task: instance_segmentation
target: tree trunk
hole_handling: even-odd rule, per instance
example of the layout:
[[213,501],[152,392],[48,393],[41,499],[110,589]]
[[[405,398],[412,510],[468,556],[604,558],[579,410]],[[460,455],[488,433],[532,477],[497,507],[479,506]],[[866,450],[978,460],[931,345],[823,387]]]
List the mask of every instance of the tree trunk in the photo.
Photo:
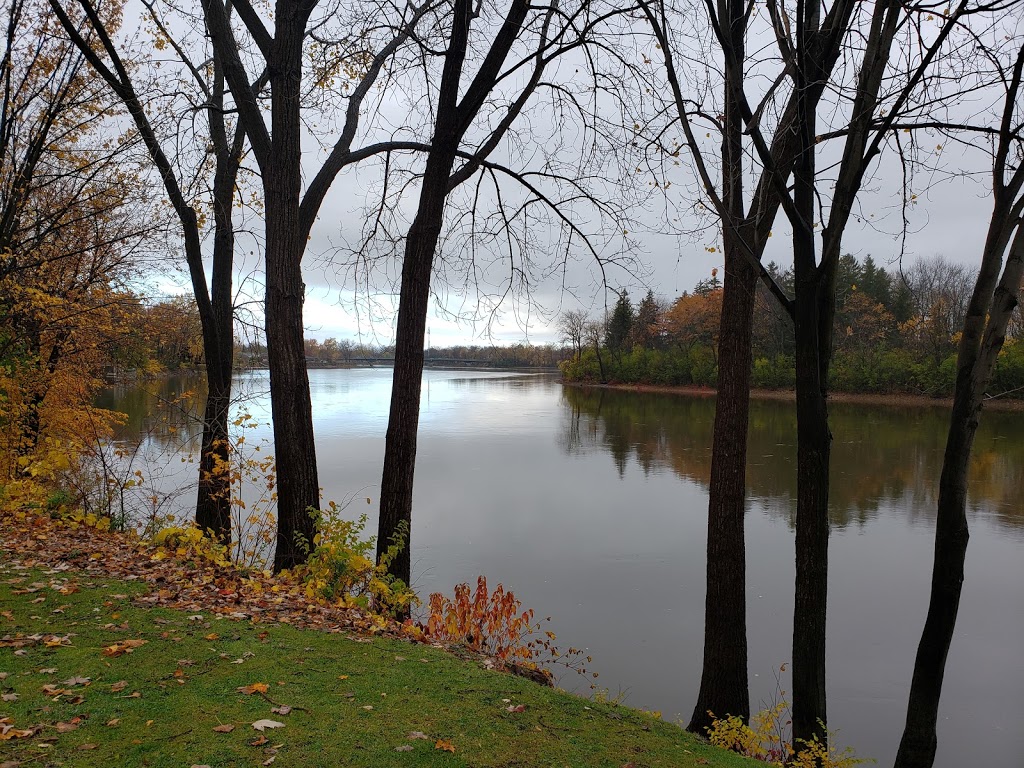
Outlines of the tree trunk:
[[[957,620],[969,534],[966,513],[969,463],[982,408],[982,399],[1001,351],[1010,317],[1017,307],[1024,269],[1024,230],[1011,209],[1019,207],[1006,194],[1005,187],[998,186],[994,194],[995,204],[981,265],[963,325],[957,359],[957,377],[941,476],[937,508],[935,551],[929,608],[915,662],[906,723],[895,763],[895,768],[931,768],[937,748],[936,725],[945,664]],[[1005,107],[1012,111],[1024,68],[1024,47],[1019,53]],[[1001,179],[1005,171],[1008,142],[1004,134],[997,157],[995,178]],[[1013,239],[1001,277],[1002,255],[1012,235]],[[1013,177],[1020,181],[1018,169]]]
[[752,265],[733,249],[727,248],[719,346],[719,361],[708,513],[707,574],[703,668],[698,698],[687,731],[704,734],[711,725],[711,713],[718,717],[741,716],[745,722],[749,717],[745,583],[745,481],[751,364],[752,316],[758,276]]
[[203,531],[209,531],[224,544],[231,544],[231,506],[229,454],[228,447],[228,414],[230,406],[230,377],[225,388],[222,377],[210,373],[208,363],[208,395],[204,411],[199,480],[196,513],[196,524]]
[[820,6],[818,0],[808,0],[797,16],[798,67],[796,72],[798,153],[793,168],[793,243],[795,290],[794,320],[796,353],[797,464],[797,512],[796,517],[794,614],[792,668],[793,690],[793,747],[798,751],[811,739],[826,742],[826,632],[829,522],[828,518],[830,435],[826,399],[835,270],[817,264],[815,244],[815,145],[817,92],[812,85],[823,81],[821,66],[810,47],[811,36],[818,28]]
[[727,36],[723,42],[729,49],[725,67],[725,116],[722,146],[723,202],[730,220],[723,228],[725,270],[717,360],[717,389],[708,512],[704,653],[701,683],[695,708],[687,729],[702,734],[711,726],[713,717],[738,716],[746,722],[750,715],[747,656],[745,580],[745,486],[753,314],[758,273],[746,257],[746,251],[752,252],[752,226],[740,226],[744,211],[743,188],[743,121],[737,94],[743,82],[745,18],[743,0],[721,0],[719,10]]
[[304,17],[285,14],[277,18],[274,65],[271,69],[273,150],[263,180],[266,211],[266,284],[265,317],[276,464],[278,529],[273,570],[278,571],[305,562],[316,532],[312,513],[319,509],[319,490],[308,376],[305,364],[303,329],[304,286],[300,265],[306,242],[300,229],[299,208],[301,185],[301,134],[299,114]]
[[378,561],[398,536],[403,542],[402,548],[389,567],[390,573],[408,585],[411,580],[411,517],[426,325],[433,260],[441,230],[448,180],[454,162],[458,139],[450,135],[446,136],[440,126],[435,132],[435,149],[428,158],[416,217],[407,235],[396,334],[395,362],[382,478],[377,543]]
[[[208,391],[203,420],[199,482],[196,509],[196,524],[202,530],[210,530],[223,544],[230,545],[232,537],[231,520],[231,483],[228,420],[231,400],[234,341],[233,337],[232,272],[234,249],[234,237],[232,211],[239,158],[233,147],[228,146],[223,129],[223,113],[218,113],[210,119],[220,130],[211,130],[218,152],[213,188],[215,222],[210,305],[197,300],[203,332]],[[193,285],[196,296],[206,289],[204,285]]]
[[895,763],[896,768],[931,768],[937,748],[936,723],[946,661],[955,627],[964,576],[964,567],[969,536],[966,509],[968,467],[980,411],[980,402],[975,404],[958,395],[953,408],[940,482],[937,510],[935,555],[928,613],[916,657],[905,728]]
[[826,740],[826,671],[825,658],[829,527],[828,514],[830,441],[825,386],[820,376],[818,307],[812,296],[801,290],[798,283],[796,309],[796,378],[798,446],[797,465],[796,566],[792,665],[793,685],[792,711],[794,746],[799,752],[802,743],[815,738]]

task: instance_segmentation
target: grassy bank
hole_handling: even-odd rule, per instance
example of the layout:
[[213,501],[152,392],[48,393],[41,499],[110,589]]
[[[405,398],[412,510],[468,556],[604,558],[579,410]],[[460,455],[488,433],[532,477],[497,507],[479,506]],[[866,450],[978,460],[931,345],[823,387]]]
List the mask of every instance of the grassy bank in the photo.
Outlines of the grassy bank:
[[240,618],[221,611],[186,611],[150,606],[145,595],[169,585],[121,580],[67,566],[27,567],[9,555],[0,555],[0,730],[0,765],[9,766],[302,766],[718,766],[723,768],[751,764],[735,755],[703,745],[678,727],[634,710],[593,702],[483,668],[479,660],[461,660],[452,653],[425,645],[343,631],[326,632]]

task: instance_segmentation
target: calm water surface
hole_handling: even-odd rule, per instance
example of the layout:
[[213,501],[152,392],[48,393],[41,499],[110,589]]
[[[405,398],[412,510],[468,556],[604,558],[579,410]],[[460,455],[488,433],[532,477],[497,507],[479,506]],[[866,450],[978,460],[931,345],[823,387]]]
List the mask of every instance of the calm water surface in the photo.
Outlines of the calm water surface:
[[[627,694],[626,703],[687,720],[699,683],[702,645],[707,499],[714,400],[701,398],[564,388],[551,376],[428,370],[424,380],[412,541],[415,588],[424,595],[485,574],[492,585],[501,581],[540,616],[551,615],[560,646],[587,647],[603,688]],[[927,607],[934,530],[935,492],[944,443],[946,414],[942,408],[887,408],[834,404],[828,648],[829,717],[841,740],[882,765],[891,764],[900,736],[916,647]],[[940,717],[938,767],[1024,765],[1024,664],[1021,660],[1024,610],[1024,414],[986,414],[977,440],[970,498],[971,538],[958,628],[948,663]],[[767,701],[790,681],[780,667],[790,659],[795,497],[795,412],[789,403],[755,402],[752,406],[748,479],[748,622],[752,703]],[[390,394],[390,369],[310,371],[321,483],[328,499],[369,496],[375,512]],[[132,431],[148,430],[150,448],[170,446],[162,427],[144,417],[154,394],[127,390],[108,393],[103,404],[130,412]],[[263,425],[247,434],[248,444],[270,438],[266,374],[258,373],[238,380],[248,398],[239,406]],[[191,480],[194,466],[163,455],[154,464],[170,467],[162,483]],[[562,685],[586,691],[587,683],[568,675]],[[179,420],[174,440],[190,433],[188,421]],[[181,383],[162,382],[167,396]],[[195,498],[179,497],[183,510]]]

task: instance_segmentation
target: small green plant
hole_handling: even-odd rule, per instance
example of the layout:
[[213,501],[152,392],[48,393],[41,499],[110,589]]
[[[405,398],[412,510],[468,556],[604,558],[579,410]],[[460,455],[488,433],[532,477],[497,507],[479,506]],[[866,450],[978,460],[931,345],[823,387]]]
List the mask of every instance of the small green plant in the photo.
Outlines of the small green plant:
[[307,562],[291,570],[291,575],[304,584],[307,597],[361,607],[381,614],[396,615],[405,613],[419,601],[413,590],[389,573],[389,567],[405,545],[408,527],[403,524],[378,563],[373,560],[376,537],[363,538],[368,516],[364,513],[354,520],[345,519],[341,514],[344,507],[330,501],[324,510],[311,510],[317,532],[311,544],[300,537],[296,544],[307,556]]
[[753,716],[748,726],[740,716],[727,716],[719,719],[709,712],[713,720],[708,732],[708,739],[711,744],[771,765],[801,768],[848,768],[875,761],[857,757],[850,746],[840,751],[835,747],[835,732],[826,730],[828,735],[827,744],[815,738],[808,740],[797,740],[795,747],[788,733],[791,724],[788,705],[781,690],[776,701]]
[[194,525],[189,526],[173,526],[161,529],[149,540],[149,544],[156,550],[150,559],[161,560],[172,556],[182,559],[201,561],[225,568],[232,564],[230,554],[226,546]]

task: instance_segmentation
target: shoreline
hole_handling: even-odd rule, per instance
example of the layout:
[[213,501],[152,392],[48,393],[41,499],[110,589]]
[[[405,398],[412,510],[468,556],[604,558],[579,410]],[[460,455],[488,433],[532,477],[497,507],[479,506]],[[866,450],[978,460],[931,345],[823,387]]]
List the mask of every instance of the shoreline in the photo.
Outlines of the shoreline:
[[[951,409],[953,398],[908,394],[855,393],[839,392],[829,392],[828,402],[897,407],[925,407]],[[561,385],[569,387],[616,390],[639,393],[662,394],[692,397],[712,398],[717,396],[717,389],[688,385],[616,384],[603,384],[567,381],[561,378]],[[1024,400],[994,398],[983,402],[983,411],[1012,412],[1024,412]],[[795,390],[751,389],[750,399],[795,402]]]

